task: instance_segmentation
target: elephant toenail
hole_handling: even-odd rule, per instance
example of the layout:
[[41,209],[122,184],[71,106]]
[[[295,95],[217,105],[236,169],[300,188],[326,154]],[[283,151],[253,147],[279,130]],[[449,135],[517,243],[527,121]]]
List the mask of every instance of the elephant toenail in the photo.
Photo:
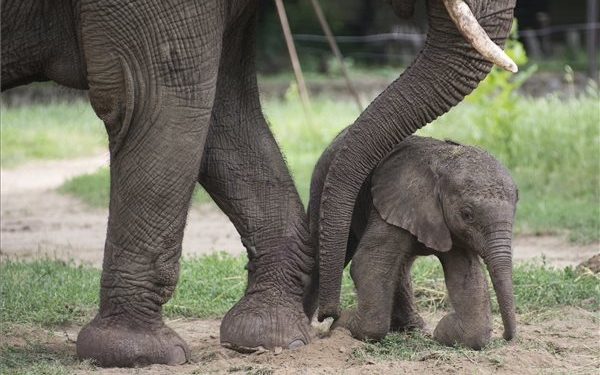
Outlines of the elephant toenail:
[[300,341],[299,339],[294,341],[289,345],[289,349],[295,349],[306,345],[305,344],[301,339]]

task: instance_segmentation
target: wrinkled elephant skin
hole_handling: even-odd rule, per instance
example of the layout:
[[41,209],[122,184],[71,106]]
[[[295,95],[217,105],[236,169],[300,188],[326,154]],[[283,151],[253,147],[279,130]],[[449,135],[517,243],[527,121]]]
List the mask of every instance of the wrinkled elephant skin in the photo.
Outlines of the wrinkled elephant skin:
[[[98,314],[79,334],[76,350],[79,357],[92,359],[102,366],[134,366],[155,363],[177,364],[190,359],[189,349],[182,339],[163,323],[160,307],[170,299],[178,282],[182,239],[194,185],[200,183],[234,224],[248,250],[248,283],[245,295],[222,319],[221,344],[237,350],[251,351],[257,348],[295,347],[309,343],[312,337],[303,297],[316,262],[305,212],[279,149],[260,110],[255,68],[256,0],[158,1],[88,0],[58,0],[50,2],[31,0],[4,0],[1,11],[2,90],[36,81],[52,80],[62,85],[88,90],[91,105],[108,132],[110,156],[110,201]],[[427,6],[432,22],[426,48],[409,71],[377,99],[357,122],[354,134],[370,148],[374,140],[386,140],[371,156],[362,148],[354,149],[366,159],[356,178],[362,182],[368,171],[401,138],[453,106],[488,73],[491,66],[462,36],[438,0],[429,0]],[[469,0],[468,5],[494,42],[502,44],[510,26],[515,0]],[[325,191],[322,239],[336,241],[332,223],[340,219],[340,233],[351,218],[340,216],[338,204],[326,198],[336,191]],[[366,137],[361,132],[375,113],[389,120],[412,119],[399,130]],[[398,87],[417,88],[427,95],[408,104]],[[409,16],[414,0],[393,0],[394,9],[402,16]],[[330,177],[344,172],[344,161],[357,160],[341,152]],[[339,198],[352,203],[352,191],[340,193]],[[433,109],[422,103],[446,103]],[[456,67],[438,62],[457,61]]]
[[[511,248],[512,228],[517,200],[517,189],[508,171],[495,159],[481,149],[450,142],[412,136],[402,142],[382,160],[361,188],[354,210],[345,263],[352,259],[351,272],[357,291],[358,307],[352,311],[343,311],[333,327],[347,327],[357,339],[381,341],[389,331],[424,327],[423,321],[416,311],[410,277],[410,269],[416,257],[422,255],[436,255],[442,263],[450,302],[454,310],[441,320],[434,331],[434,339],[449,346],[457,343],[479,350],[490,341],[492,328],[491,310],[487,284],[480,265],[480,258],[484,261],[490,273],[504,322],[506,339],[511,339],[515,333],[515,316],[512,283],[512,252]],[[311,201],[309,205],[309,219],[313,238],[318,236],[318,206],[326,173],[337,148],[342,145],[347,132],[343,132],[322,155],[315,169],[311,184]],[[313,305],[306,310],[314,313],[314,297]]]

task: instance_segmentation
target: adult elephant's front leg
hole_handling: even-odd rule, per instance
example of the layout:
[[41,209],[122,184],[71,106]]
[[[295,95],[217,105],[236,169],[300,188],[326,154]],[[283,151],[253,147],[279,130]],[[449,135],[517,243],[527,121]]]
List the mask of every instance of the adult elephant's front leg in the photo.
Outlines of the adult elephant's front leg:
[[[156,363],[179,364],[186,362],[190,354],[187,344],[173,331],[165,325],[161,317],[161,306],[171,298],[178,280],[181,247],[188,206],[195,181],[194,167],[199,166],[200,154],[192,148],[191,140],[182,141],[168,119],[159,115],[155,124],[157,131],[150,131],[139,144],[125,142],[118,153],[111,155],[111,194],[107,237],[105,245],[101,284],[99,313],[79,334],[77,342],[77,352],[80,357],[95,359],[101,366],[136,366]],[[176,149],[162,142],[167,139],[178,144]],[[162,107],[163,113],[169,113],[169,109]],[[196,139],[195,148],[201,140]]]
[[[104,121],[109,134],[111,158],[111,179],[109,217],[101,281],[99,311],[96,317],[80,331],[77,342],[77,353],[81,358],[92,359],[102,366],[135,366],[155,363],[180,364],[189,359],[189,347],[177,334],[165,325],[161,317],[161,308],[172,296],[178,280],[182,238],[190,200],[200,164],[216,87],[213,79],[218,68],[219,41],[202,40],[193,26],[202,11],[200,2],[186,3],[187,9],[149,9],[147,3],[126,10],[116,3],[114,9],[104,3],[101,8],[95,8],[97,2],[86,2],[82,6],[83,35],[92,104],[96,112]],[[190,25],[177,24],[178,11],[183,12]],[[160,16],[169,15],[169,22],[161,22]],[[200,47],[215,49],[203,54]],[[146,21],[149,14],[156,25]],[[214,38],[220,40],[216,30]]]
[[214,109],[199,181],[234,224],[248,250],[248,283],[244,297],[221,320],[221,345],[240,351],[253,351],[260,347],[271,349],[275,347],[292,348],[307,344],[311,338],[309,321],[303,311],[302,299],[303,291],[314,262],[308,240],[307,222],[302,204],[278,147],[260,110],[253,58],[254,48],[253,25],[235,25],[225,36],[223,56],[221,64]]

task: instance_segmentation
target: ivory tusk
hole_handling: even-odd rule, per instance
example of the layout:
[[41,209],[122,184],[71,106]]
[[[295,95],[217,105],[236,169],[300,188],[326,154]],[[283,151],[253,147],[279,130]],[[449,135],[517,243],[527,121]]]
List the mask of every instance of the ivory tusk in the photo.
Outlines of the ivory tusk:
[[492,41],[477,20],[464,0],[442,0],[451,18],[459,30],[471,45],[485,58],[489,61],[508,71],[515,73],[518,71],[518,67],[512,59],[497,45]]

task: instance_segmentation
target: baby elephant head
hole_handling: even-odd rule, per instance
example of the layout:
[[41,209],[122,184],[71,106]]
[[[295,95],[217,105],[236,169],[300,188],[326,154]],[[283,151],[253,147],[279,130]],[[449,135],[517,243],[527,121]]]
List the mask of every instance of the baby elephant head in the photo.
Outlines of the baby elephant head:
[[504,325],[504,339],[511,340],[516,332],[515,312],[512,279],[512,251],[511,247],[512,229],[518,197],[517,189],[507,170],[495,159],[485,151],[475,147],[461,145],[450,141],[443,142],[427,138],[411,137],[382,160],[372,176],[372,193],[374,206],[386,222],[407,230],[429,249],[438,252],[447,252],[456,245],[474,251],[485,261],[497,296]]

